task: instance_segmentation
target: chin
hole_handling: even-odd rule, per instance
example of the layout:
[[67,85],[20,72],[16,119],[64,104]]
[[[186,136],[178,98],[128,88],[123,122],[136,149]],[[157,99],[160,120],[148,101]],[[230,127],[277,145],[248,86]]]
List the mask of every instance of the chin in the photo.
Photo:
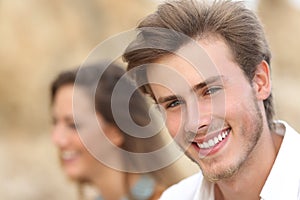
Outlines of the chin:
[[69,179],[77,181],[78,180],[82,179],[83,175],[84,176],[82,172],[80,172],[82,171],[77,168],[79,167],[69,166],[63,166],[63,170],[66,175]]
[[82,174],[76,173],[67,173],[68,178],[73,181],[80,182],[87,182],[87,178]]

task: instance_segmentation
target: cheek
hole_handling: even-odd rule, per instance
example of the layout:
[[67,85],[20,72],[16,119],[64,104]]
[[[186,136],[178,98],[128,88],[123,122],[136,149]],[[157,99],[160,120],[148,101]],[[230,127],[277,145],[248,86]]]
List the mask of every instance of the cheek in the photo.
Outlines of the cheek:
[[82,151],[85,151],[85,147],[82,140],[81,139],[79,135],[77,135],[73,137],[72,141],[74,146],[75,146]]
[[80,152],[80,165],[85,168],[91,166],[90,164],[96,161],[93,160],[95,160],[91,153],[88,151],[89,147],[89,145],[88,143],[86,147],[80,140],[75,142],[77,143],[76,144],[77,148]]
[[86,167],[87,168],[91,168],[97,163],[97,159],[86,149],[85,148],[80,152],[82,152],[81,156],[82,160],[81,159],[82,163],[81,162],[82,166]]
[[180,115],[172,113],[171,114],[167,114],[166,126],[167,126],[169,132],[173,138],[178,134],[180,129],[181,121]]

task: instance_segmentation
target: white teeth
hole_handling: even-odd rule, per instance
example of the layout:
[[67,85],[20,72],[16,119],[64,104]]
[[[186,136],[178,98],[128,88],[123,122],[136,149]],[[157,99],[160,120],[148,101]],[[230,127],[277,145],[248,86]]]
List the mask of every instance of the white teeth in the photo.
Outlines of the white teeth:
[[206,142],[203,143],[204,147],[205,148],[209,148],[209,144]]
[[201,143],[197,143],[198,147],[204,149],[210,148],[213,147],[224,139],[226,138],[229,133],[230,129],[226,129],[228,130],[221,132],[223,133],[219,133],[219,135],[205,142]]
[[218,138],[218,140],[221,141],[224,139],[222,137],[219,133]]
[[214,142],[216,145],[219,141],[217,137],[214,137]]
[[76,152],[74,151],[64,151],[61,153],[62,159],[66,160],[71,159],[75,156],[76,156]]
[[215,145],[214,141],[211,139],[208,141],[209,146],[211,147]]
[[222,138],[224,139],[226,137],[224,132],[222,132]]

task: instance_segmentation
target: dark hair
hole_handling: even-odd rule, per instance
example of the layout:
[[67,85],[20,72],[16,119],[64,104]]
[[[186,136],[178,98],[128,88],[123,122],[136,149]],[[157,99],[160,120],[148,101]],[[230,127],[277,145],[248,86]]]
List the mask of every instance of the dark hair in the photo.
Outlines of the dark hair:
[[[188,41],[177,36],[177,34],[168,35],[163,29],[174,31],[196,40],[212,37],[219,37],[223,39],[228,46],[233,55],[234,60],[240,67],[251,84],[255,73],[257,65],[264,59],[270,66],[271,54],[264,32],[262,25],[256,15],[250,10],[246,8],[242,2],[224,1],[219,0],[212,3],[207,3],[194,0],[177,0],[167,2],[159,6],[156,12],[151,14],[141,21],[138,27],[140,31],[137,37],[127,48],[122,58],[128,63],[128,70],[141,65],[155,62],[160,58],[177,50]],[[264,105],[268,122],[269,128],[273,130],[273,119],[274,111],[272,93],[264,102]],[[148,85],[144,85],[143,91],[152,95]],[[146,78],[144,73],[144,77],[136,77],[139,78]],[[158,46],[163,48],[154,48]]]
[[[107,63],[101,63],[90,65],[77,69],[65,71],[59,74],[56,79],[52,82],[51,89],[51,102],[54,103],[58,90],[61,88],[68,85],[75,85],[75,87],[79,86],[91,100],[95,101],[95,109],[107,122],[112,124],[118,128],[124,137],[124,142],[121,148],[128,151],[136,153],[145,153],[154,152],[164,147],[168,141],[165,137],[167,130],[164,128],[151,137],[143,138],[144,132],[135,133],[135,135],[140,134],[141,138],[132,136],[122,131],[122,128],[117,125],[112,113],[111,104],[112,94],[117,83],[120,84],[128,88],[117,92],[119,92],[116,104],[118,104],[118,116],[123,120],[127,120],[128,116],[128,103],[124,102],[125,97],[129,90],[137,89],[131,96],[129,104],[129,111],[132,118],[138,125],[143,126],[150,123],[149,109],[151,104],[147,103],[149,99],[144,96],[136,87],[135,82],[125,75],[125,69],[115,64],[110,64],[107,68]],[[163,187],[172,185],[186,176],[180,168],[175,163],[160,170],[150,172],[158,182],[162,183]],[[153,155],[147,162],[139,157],[135,158],[129,157],[121,157],[124,165],[130,167],[135,165],[134,169],[143,168],[147,168],[148,163],[155,165],[166,160],[166,152]],[[79,180],[79,187],[80,197],[83,197],[83,186],[88,180]],[[155,121],[155,116],[151,115],[151,123],[155,123],[154,126],[161,121]],[[172,155],[173,151],[172,150],[168,156]],[[133,197],[129,196],[129,199],[134,199]]]
[[[87,94],[89,98],[95,102],[95,109],[104,119],[108,123],[112,124],[118,128],[125,138],[125,141],[122,147],[125,150],[136,152],[140,151],[147,152],[152,151],[161,147],[162,143],[154,138],[160,134],[151,137],[143,136],[144,132],[134,133],[134,135],[140,135],[140,138],[132,136],[132,134],[128,134],[122,130],[125,127],[120,127],[117,123],[113,114],[112,107],[112,95],[117,83],[122,86],[122,90],[118,90],[117,98],[114,98],[114,106],[117,106],[118,118],[125,122],[124,126],[129,117],[139,126],[145,126],[151,122],[151,119],[149,113],[150,104],[146,98],[137,88],[135,82],[131,80],[128,76],[125,75],[126,70],[115,64],[110,64],[107,68],[105,63],[99,63],[97,64],[91,65],[72,70],[62,72],[53,82],[51,86],[51,102],[53,102],[59,88],[70,84],[78,86],[84,90],[85,94]],[[129,91],[134,91],[130,98],[129,103],[125,101]],[[144,145],[148,140],[157,142],[151,144],[149,148]],[[159,121],[152,121],[153,124]],[[139,142],[144,139],[143,143]],[[130,116],[128,116],[128,108],[129,112]]]

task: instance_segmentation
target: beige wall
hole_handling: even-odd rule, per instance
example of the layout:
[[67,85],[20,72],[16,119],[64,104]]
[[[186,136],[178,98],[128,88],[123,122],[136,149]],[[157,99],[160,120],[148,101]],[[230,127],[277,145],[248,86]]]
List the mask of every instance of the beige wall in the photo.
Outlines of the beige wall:
[[14,0],[1,0],[0,5],[0,57],[1,63],[0,70],[0,111],[1,109],[0,121],[1,127],[12,128],[12,126],[27,130],[32,133],[38,132],[48,125],[48,93],[49,83],[57,73],[63,69],[73,67],[81,63],[96,45],[110,36],[132,28],[136,25],[138,19],[154,9],[154,4],[149,0],[132,0],[122,1],[112,0],[108,1],[94,0],[89,1],[79,0],[75,1],[59,0],[50,1],[42,0],[28,0],[24,1]]
[[[128,0],[124,1],[114,0],[77,0],[73,1],[63,0],[28,0],[24,1],[14,0],[1,0],[0,6],[0,128],[0,199],[15,200],[38,200],[42,199],[47,200],[76,199],[77,192],[75,185],[68,181],[62,172],[59,165],[56,150],[52,144],[50,138],[51,124],[49,94],[49,86],[54,77],[62,70],[75,67],[83,62],[94,47],[109,37],[134,28],[141,18],[155,9],[156,5],[153,0]],[[187,161],[191,170],[186,172],[185,175],[195,171],[195,166],[185,159],[180,160],[179,164],[184,166]]]
[[0,199],[15,200],[38,200],[43,199],[47,200],[75,199],[75,193],[73,185],[68,184],[59,167],[55,149],[52,145],[50,139],[50,127],[51,121],[49,109],[49,85],[58,72],[64,69],[73,67],[81,63],[96,45],[110,36],[132,28],[136,25],[137,20],[153,10],[155,6],[150,0],[128,0],[124,1],[114,0],[76,0],[72,1],[66,0],[0,0],[0,164]]
[[[56,74],[63,69],[69,68],[77,65],[83,61],[91,50],[100,42],[110,36],[132,28],[136,25],[139,19],[154,10],[155,6],[152,0],[128,0],[124,1],[116,0],[77,0],[73,1],[61,0],[48,1],[44,0],[0,0],[0,7],[0,159],[0,199],[16,200],[59,199],[74,199],[74,188],[67,183],[59,168],[56,157],[55,150],[50,142],[49,92],[49,84]],[[263,0],[259,7],[259,13],[266,28],[273,52],[273,69],[274,91],[276,102],[277,118],[286,120],[300,131],[300,124],[298,120],[300,116],[300,96],[299,92],[300,74],[300,53],[300,11],[292,8],[287,5],[285,0]]]
[[260,2],[258,13],[265,26],[268,37],[273,54],[272,64],[273,86],[277,114],[276,119],[283,119],[287,121],[295,128],[300,131],[300,125],[299,121],[300,117],[300,46],[300,8],[296,9],[289,4],[287,0],[264,0]]

